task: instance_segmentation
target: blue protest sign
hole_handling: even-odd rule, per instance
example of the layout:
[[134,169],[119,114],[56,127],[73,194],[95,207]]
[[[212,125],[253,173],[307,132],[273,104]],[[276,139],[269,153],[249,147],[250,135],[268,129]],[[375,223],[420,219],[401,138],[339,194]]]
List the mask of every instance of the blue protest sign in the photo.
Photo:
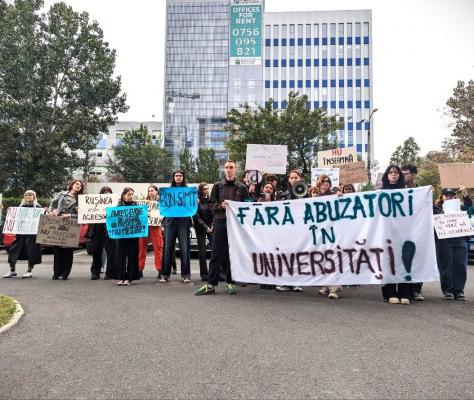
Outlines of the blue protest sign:
[[197,212],[197,188],[193,187],[169,187],[169,188],[160,188],[160,196],[159,207],[161,216],[166,217],[191,217]]
[[110,238],[115,239],[146,237],[148,236],[148,219],[147,206],[143,205],[137,206],[129,206],[107,207],[106,210],[106,225],[108,234]]

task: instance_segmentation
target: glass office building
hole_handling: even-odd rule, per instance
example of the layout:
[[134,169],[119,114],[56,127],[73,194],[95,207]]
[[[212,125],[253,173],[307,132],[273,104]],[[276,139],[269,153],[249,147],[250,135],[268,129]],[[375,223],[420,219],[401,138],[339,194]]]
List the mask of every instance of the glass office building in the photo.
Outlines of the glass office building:
[[182,150],[187,146],[195,155],[200,147],[213,148],[221,161],[226,159],[225,142],[228,137],[225,118],[228,110],[244,103],[263,105],[271,99],[274,108],[285,109],[289,91],[297,91],[308,96],[307,108],[325,108],[330,115],[338,115],[345,127],[337,132],[341,147],[352,146],[365,158],[368,148],[367,142],[368,120],[372,105],[371,10],[292,12],[264,13],[262,0],[167,0],[166,53],[164,105],[164,146],[173,152],[176,162]]

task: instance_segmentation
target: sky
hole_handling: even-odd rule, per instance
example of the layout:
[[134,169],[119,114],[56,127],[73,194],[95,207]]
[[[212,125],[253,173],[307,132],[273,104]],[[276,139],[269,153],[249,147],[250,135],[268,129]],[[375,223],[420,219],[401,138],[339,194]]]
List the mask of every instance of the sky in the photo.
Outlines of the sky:
[[[374,157],[382,167],[386,166],[395,148],[412,135],[420,146],[422,155],[429,151],[439,149],[443,139],[449,136],[451,121],[447,115],[445,104],[458,80],[467,81],[474,78],[474,0],[334,0],[330,1],[312,0],[265,0],[265,12],[372,9],[372,28],[373,108],[380,110],[373,115]],[[120,120],[146,121],[151,120],[162,121],[163,108],[165,20],[166,0],[63,0],[77,11],[87,11],[93,19],[98,21],[110,46],[118,51],[116,73],[122,77],[122,85],[131,109],[125,114],[118,115]],[[48,7],[57,1],[46,0],[44,5]]]

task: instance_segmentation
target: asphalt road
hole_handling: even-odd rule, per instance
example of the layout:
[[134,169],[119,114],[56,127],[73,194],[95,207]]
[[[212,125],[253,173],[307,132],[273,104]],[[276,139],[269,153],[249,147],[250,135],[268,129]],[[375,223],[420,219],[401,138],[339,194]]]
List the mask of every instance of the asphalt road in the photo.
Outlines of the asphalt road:
[[[130,287],[116,287],[112,281],[89,281],[90,256],[78,251],[69,281],[52,281],[52,256],[44,256],[43,264],[37,267],[32,279],[0,279],[0,293],[10,295],[20,301],[26,313],[18,325],[0,337],[0,399],[84,399],[219,398],[424,399],[474,399],[474,268],[470,266],[471,279],[466,287],[467,302],[441,300],[438,282],[425,285],[426,301],[407,306],[383,303],[379,287],[345,288],[343,298],[336,301],[319,296],[315,288],[306,289],[303,293],[266,291],[254,286],[240,288],[236,296],[226,295],[221,285],[216,295],[196,297],[193,293],[199,283],[197,261],[192,262],[195,283],[183,284],[176,275],[169,284],[156,284],[156,275],[149,255],[144,279]],[[2,275],[8,271],[5,253],[0,251],[0,271]],[[22,262],[17,269],[21,275],[26,267]]]

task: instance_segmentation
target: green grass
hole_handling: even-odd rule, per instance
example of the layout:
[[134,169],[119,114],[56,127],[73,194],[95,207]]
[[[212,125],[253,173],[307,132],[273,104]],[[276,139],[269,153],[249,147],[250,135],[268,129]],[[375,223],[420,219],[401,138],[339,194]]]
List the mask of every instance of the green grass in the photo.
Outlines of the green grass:
[[12,298],[8,297],[9,296],[0,295],[0,327],[1,327],[9,322],[11,318],[15,311],[16,307],[14,302]]

